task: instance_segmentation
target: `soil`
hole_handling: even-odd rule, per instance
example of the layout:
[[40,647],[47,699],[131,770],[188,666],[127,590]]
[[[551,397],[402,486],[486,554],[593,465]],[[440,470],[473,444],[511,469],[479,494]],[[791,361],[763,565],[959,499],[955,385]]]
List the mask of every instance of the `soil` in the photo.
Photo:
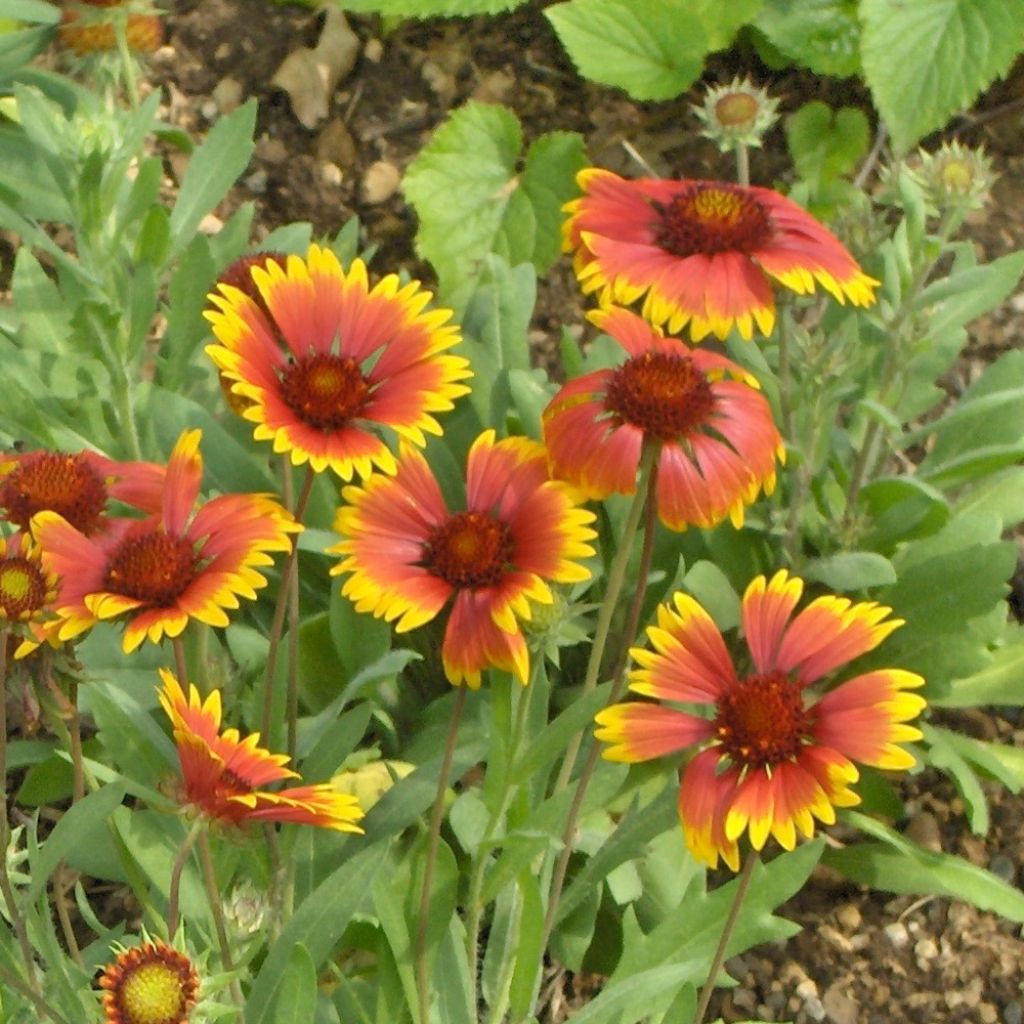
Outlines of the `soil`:
[[[165,92],[165,118],[200,138],[217,118],[251,95],[259,100],[256,155],[237,188],[204,227],[212,231],[244,200],[256,204],[256,242],[280,224],[306,219],[318,235],[335,233],[353,214],[363,223],[363,241],[378,246],[375,268],[404,268],[429,282],[432,274],[413,252],[414,219],[398,188],[399,176],[449,111],[470,97],[508,104],[522,120],[527,141],[552,128],[584,134],[591,161],[626,174],[643,173],[622,143],[627,142],[661,175],[728,178],[732,171],[709,142],[697,138],[690,107],[698,92],[669,103],[642,104],[578,78],[536,2],[505,18],[405,23],[384,34],[376,17],[349,17],[361,45],[356,66],[334,92],[327,117],[311,130],[299,124],[285,95],[269,83],[290,50],[316,42],[323,18],[307,8],[275,6],[266,0],[180,0],[167,12],[167,44],[150,60],[150,82]],[[712,1008],[726,1020],[825,1021],[834,1024],[1020,1023],[1024,1018],[1024,942],[1010,923],[949,899],[916,900],[859,889],[822,869],[781,912],[805,927],[785,944],[757,949],[728,963],[738,987],[718,994]],[[969,232],[986,260],[1024,245],[1024,153],[1020,142],[1024,69],[1020,67],[947,132],[970,144],[985,143],[1000,173],[989,208],[969,223]],[[944,777],[926,773],[908,783],[909,832],[926,845],[957,853],[1016,882],[1024,867],[1024,799],[991,789],[993,826],[986,837],[971,836],[960,799]],[[780,98],[783,114],[816,96],[834,104],[863,100],[844,83],[816,81],[798,73],[772,74],[742,53],[714,64],[707,78],[726,82],[738,71],[750,71]],[[1024,325],[1024,293],[972,325],[972,342],[948,387],[955,392],[1016,339]],[[564,259],[541,285],[532,336],[539,358],[547,361],[560,324],[582,324],[583,303]],[[786,172],[783,132],[777,127],[752,161],[752,180],[768,184]],[[1010,742],[1024,739],[1015,719],[982,714],[962,728]],[[564,1020],[593,987],[579,978],[567,979],[547,1016]],[[184,164],[170,152],[166,164],[172,188]]]

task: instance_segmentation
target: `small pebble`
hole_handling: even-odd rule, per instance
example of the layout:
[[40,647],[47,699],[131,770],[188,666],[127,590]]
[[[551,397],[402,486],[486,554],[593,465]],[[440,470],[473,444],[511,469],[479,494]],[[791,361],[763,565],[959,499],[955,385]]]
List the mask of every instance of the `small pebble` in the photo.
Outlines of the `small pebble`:
[[807,1000],[804,1004],[804,1011],[809,1019],[817,1022],[824,1021],[826,1014],[825,1009],[820,999],[814,997]]
[[243,90],[241,83],[231,77],[225,77],[218,82],[212,91],[211,96],[221,114],[227,114],[238,108],[242,100]]
[[1004,1024],[1024,1024],[1024,1008],[1018,1001],[1011,1001],[1006,1004],[1003,1009],[1003,1020]]
[[837,911],[836,916],[837,920],[844,930],[848,932],[854,932],[858,930],[862,923],[862,917],[860,912],[856,905],[850,903],[842,905]]
[[379,63],[383,56],[384,48],[382,41],[376,38],[371,38],[366,41],[363,51],[363,54],[366,59],[374,63]]
[[1004,855],[998,854],[991,858],[989,865],[989,870],[994,874],[1008,882],[1013,882],[1016,872],[1016,868],[1012,860]]
[[212,121],[218,116],[219,110],[216,102],[212,98],[203,102],[200,108],[200,112],[204,119],[208,121]]
[[263,169],[258,169],[242,181],[248,189],[255,194],[262,194],[267,190],[268,176],[267,171]]
[[996,1024],[998,1019],[998,1015],[996,1007],[989,1003],[982,1003],[978,1008],[979,1017],[982,1024]]
[[938,948],[933,940],[929,938],[924,938],[915,943],[914,950],[918,964],[922,969],[926,969],[929,962],[935,959],[938,955]]
[[894,947],[898,949],[906,946],[909,941],[909,934],[905,925],[901,922],[895,922],[885,926],[884,933]]
[[392,197],[398,189],[401,181],[401,173],[395,165],[385,161],[376,161],[367,168],[362,184],[362,193],[364,201],[369,205],[373,205],[381,203]]

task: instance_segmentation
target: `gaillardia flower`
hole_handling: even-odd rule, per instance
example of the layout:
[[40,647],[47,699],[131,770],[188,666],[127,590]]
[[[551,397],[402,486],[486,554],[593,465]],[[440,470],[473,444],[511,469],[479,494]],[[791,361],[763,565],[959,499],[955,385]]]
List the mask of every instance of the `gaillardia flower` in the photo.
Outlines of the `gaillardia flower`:
[[106,966],[98,981],[99,986],[106,991],[102,999],[106,1024],[185,1024],[197,1000],[199,978],[190,958],[157,939],[120,952],[114,961]]
[[287,452],[295,465],[307,463],[318,473],[329,467],[347,481],[370,474],[374,466],[392,473],[396,462],[385,437],[390,432],[421,448],[426,442],[425,434],[442,434],[434,413],[451,410],[454,400],[470,390],[462,381],[471,376],[468,360],[445,353],[461,339],[448,310],[424,311],[432,295],[414,282],[401,287],[397,275],[389,275],[370,289],[365,264],[356,259],[346,274],[333,252],[313,245],[306,260],[292,255],[282,264],[269,257],[249,270],[262,302],[226,282],[208,297],[216,308],[206,313],[218,342],[205,349],[244,406],[242,416],[256,424],[254,438],[272,441],[275,453]]
[[602,306],[612,302],[628,305],[645,296],[642,315],[656,325],[667,324],[670,333],[679,333],[687,323],[694,342],[712,333],[724,340],[734,326],[749,341],[755,324],[764,335],[771,333],[776,315],[771,280],[799,294],[813,293],[817,282],[839,301],[865,307],[873,302],[876,281],[866,275],[835,236],[794,202],[769,189],[702,180],[623,179],[609,171],[593,168],[580,171],[577,180],[585,194],[565,205],[569,217],[564,227],[564,250],[574,253],[574,267],[584,293],[597,292]]
[[55,574],[46,570],[42,563],[40,550],[28,534],[20,531],[8,537],[0,537],[0,625],[14,632],[21,641],[14,653],[15,658],[21,658],[32,652],[48,639],[56,641],[55,628],[60,624],[53,611],[59,592],[59,582]]
[[182,801],[210,819],[237,826],[252,821],[275,821],[310,825],[359,834],[362,830],[357,823],[364,815],[355,797],[335,791],[329,782],[270,791],[261,787],[299,776],[284,766],[290,758],[283,754],[273,754],[259,746],[259,733],[242,738],[236,729],[221,731],[221,693],[215,689],[204,701],[195,686],[190,685],[187,699],[175,675],[161,668],[164,685],[158,697],[171,722],[179,756],[183,782]]
[[593,513],[578,507],[571,487],[549,478],[544,447],[521,436],[496,441],[494,431],[486,431],[475,440],[467,460],[466,511],[450,512],[438,484],[422,455],[406,446],[394,476],[374,475],[362,487],[346,486],[334,527],[344,539],[328,552],[346,556],[331,574],[351,573],[341,589],[360,611],[395,622],[402,633],[436,618],[450,598],[453,602],[441,653],[446,674],[452,683],[480,687],[482,669],[493,666],[513,673],[522,684],[528,682],[528,650],[519,622],[531,618],[531,602],[552,603],[550,583],[588,580],[590,572],[574,560],[592,555]]
[[797,832],[812,837],[815,818],[829,825],[835,820],[834,807],[854,806],[860,799],[849,787],[859,778],[854,761],[884,769],[907,769],[916,761],[899,743],[920,739],[920,730],[906,724],[926,706],[922,697],[904,691],[923,685],[922,677],[900,669],[878,669],[850,678],[822,695],[812,695],[808,688],[880,644],[903,620],[887,618],[892,609],[870,602],[855,603],[837,596],[820,596],[793,618],[804,584],[781,570],[769,581],[762,575],[750,584],[742,601],[742,621],[752,669],[739,675],[721,634],[706,611],[691,597],[677,592],[674,606],[659,606],[657,624],[647,629],[653,651],[638,647],[631,652],[639,667],[630,674],[630,690],[658,701],[706,707],[706,715],[653,703],[636,702],[613,705],[597,715],[597,738],[613,744],[603,755],[611,761],[638,762],[674,754],[698,743],[704,747],[684,769],[678,805],[687,844],[694,857],[715,867],[720,856],[735,871],[739,863],[738,839],[747,830],[752,847],[760,851],[770,834],[786,849],[794,848]]
[[165,473],[164,467],[148,462],[118,462],[90,451],[84,451],[73,454],[43,450],[0,454],[0,517],[27,531],[33,516],[40,511],[55,511],[82,533],[89,536],[103,529],[109,501],[113,499],[148,513],[158,512]]
[[160,513],[142,520],[116,518],[102,534],[89,538],[55,512],[39,512],[32,520],[33,533],[43,551],[43,564],[62,579],[56,614],[63,620],[58,635],[63,642],[91,628],[99,620],[126,618],[123,646],[126,653],[134,650],[147,638],[152,642],[180,635],[191,618],[219,628],[229,624],[225,609],[237,609],[239,596],[254,599],[256,590],[267,583],[256,567],[273,564],[269,552],[288,551],[299,526],[278,502],[261,494],[233,494],[216,497],[195,509],[202,476],[202,460],[199,450],[200,430],[183,432],[169,460],[161,496]]
[[602,499],[612,493],[633,494],[644,442],[660,444],[657,487],[658,516],[670,529],[683,531],[688,525],[713,526],[729,515],[736,526],[742,525],[744,507],[754,501],[762,487],[767,494],[775,488],[775,457],[783,458],[784,449],[768,405],[751,376],[727,358],[666,337],[635,314],[618,306],[590,313],[590,319],[622,345],[629,358],[617,368],[599,370],[572,380],[557,393],[543,414],[543,428],[554,474],[580,488],[590,499]]

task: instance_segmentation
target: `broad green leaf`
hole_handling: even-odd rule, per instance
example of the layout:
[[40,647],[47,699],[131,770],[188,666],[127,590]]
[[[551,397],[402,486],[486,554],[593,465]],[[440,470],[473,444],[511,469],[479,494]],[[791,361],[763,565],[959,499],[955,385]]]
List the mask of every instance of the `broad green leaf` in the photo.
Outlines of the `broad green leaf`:
[[384,860],[381,849],[375,844],[369,844],[343,863],[303,901],[270,950],[254,981],[246,1003],[245,1024],[276,1024],[272,1009],[294,946],[301,943],[306,948],[315,967],[323,963],[354,914],[361,910],[368,900],[373,881]]
[[689,0],[688,8],[700,21],[705,31],[708,52],[712,52],[728,48],[732,44],[738,30],[755,19],[763,5],[763,0],[729,0],[729,4],[724,4],[719,0]]
[[915,539],[933,534],[944,526],[951,514],[949,506],[941,491],[911,476],[878,478],[866,485],[858,495],[858,505],[871,519],[870,527],[862,542],[864,546],[890,552],[897,542]]
[[822,101],[815,100],[805,104],[785,121],[785,129],[788,146],[798,173],[801,177],[818,185],[823,185],[854,170],[869,148],[870,131],[866,115],[859,109],[846,106],[835,111]]
[[950,734],[943,730],[932,728],[928,723],[922,723],[923,738],[929,744],[928,759],[933,766],[946,772],[953,780],[963,800],[972,832],[976,835],[984,835],[988,831],[990,819],[986,797],[975,773],[954,744],[950,742]]
[[962,495],[957,505],[957,513],[964,513],[983,510],[995,513],[1000,516],[1004,529],[1011,529],[1024,519],[1024,466],[1013,466],[986,477]]
[[192,155],[171,214],[170,223],[172,256],[178,254],[190,243],[200,222],[224,197],[248,164],[254,147],[253,134],[257,107],[255,101],[250,101],[217,121],[202,144]]
[[934,282],[924,289],[914,307],[929,312],[928,330],[931,335],[940,335],[953,328],[964,326],[1002,302],[1015,290],[1024,272],[1024,250],[1003,256],[985,265],[954,269],[949,275]]
[[859,11],[862,22],[862,59],[864,74],[877,107],[887,125],[897,152],[902,154],[926,134],[942,127],[951,116],[968,107],[987,85],[1006,72],[1024,44],[1024,23],[1018,3],[996,0],[860,0]]
[[484,14],[499,14],[507,11],[511,11],[524,4],[527,0],[342,0],[341,8],[346,11],[362,13],[377,13],[394,18],[464,17]]
[[838,870],[853,881],[886,891],[918,895],[939,895],[968,902],[983,910],[992,911],[1018,923],[1024,923],[1024,894],[997,876],[958,857],[924,849],[873,819],[857,812],[847,811],[842,817],[879,841],[825,851],[823,862]]
[[678,97],[699,77],[709,46],[703,25],[684,0],[572,0],[546,8],[545,13],[580,73],[595,82],[621,88],[636,100],[666,100]]
[[812,559],[805,567],[803,573],[805,577],[825,584],[831,589],[841,592],[850,592],[896,583],[896,574],[891,562],[879,553],[862,552],[846,552],[827,557]]
[[947,691],[934,700],[936,704],[946,707],[970,707],[986,704],[1024,705],[1024,686],[1021,682],[1024,677],[1024,635],[1017,626],[1014,640],[995,652],[990,664],[970,676],[954,679]]
[[307,1024],[314,1020],[317,998],[317,977],[315,965],[306,947],[299,942],[291,950],[277,991],[272,1018],[273,1024]]
[[818,74],[839,77],[858,75],[860,68],[860,27],[857,14],[858,6],[856,0],[766,0],[754,23],[774,46],[786,56]]
[[976,740],[955,731],[935,726],[928,726],[926,737],[930,742],[937,736],[946,744],[951,747],[967,762],[985,776],[996,779],[1016,795],[1024,787],[1024,775],[1021,770],[1024,765],[1024,751],[1004,744]]
[[416,242],[418,251],[436,267],[442,292],[467,297],[489,253],[498,253],[512,265],[531,261],[539,272],[546,269],[557,250],[561,222],[556,210],[575,193],[575,174],[582,162],[582,146],[563,134],[542,137],[531,148],[525,168],[519,173],[522,143],[521,127],[515,115],[507,108],[471,101],[453,113],[409,168],[402,185],[421,222]]
[[478,1019],[475,1003],[475,983],[470,981],[464,929],[457,915],[453,915],[438,949],[434,975],[434,987],[438,994],[438,1007],[441,1020],[448,1024],[477,1024]]

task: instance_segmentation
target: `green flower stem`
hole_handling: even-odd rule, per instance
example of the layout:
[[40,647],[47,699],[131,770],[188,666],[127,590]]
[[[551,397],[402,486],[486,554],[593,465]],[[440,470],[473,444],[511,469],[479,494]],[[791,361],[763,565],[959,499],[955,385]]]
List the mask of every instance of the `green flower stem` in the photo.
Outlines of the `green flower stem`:
[[[598,616],[581,694],[588,695],[596,688],[612,619],[623,586],[635,536],[639,528],[653,473],[660,449],[657,443],[645,441],[640,461],[639,480],[614,560],[609,570],[606,591]],[[582,730],[570,740],[554,789],[557,793],[569,783],[583,737]]]
[[[484,908],[482,892],[486,868],[489,861],[491,840],[498,825],[504,817],[513,798],[519,790],[515,763],[527,718],[531,696],[536,688],[538,675],[543,665],[543,658],[539,656],[534,659],[528,684],[519,694],[519,699],[516,705],[506,758],[500,780],[501,799],[489,811],[488,820],[472,861],[468,890],[466,932],[466,943],[469,974],[475,986],[478,975],[478,957],[480,925]],[[492,692],[492,700],[498,696]],[[516,691],[510,688],[510,695]]]
[[135,59],[129,49],[127,37],[127,16],[120,16],[115,19],[115,37],[123,75],[124,84],[131,110],[137,111],[139,104]]
[[[899,400],[905,386],[905,367],[907,362],[905,350],[906,334],[916,303],[939,261],[945,253],[948,242],[963,222],[964,211],[952,210],[945,214],[937,232],[939,244],[938,254],[934,260],[924,262],[917,269],[910,285],[891,322],[886,327],[887,346],[881,376],[881,389],[878,399],[879,403],[887,408]],[[847,492],[847,515],[851,515],[861,488],[874,476],[880,457],[879,449],[883,424],[874,418],[868,422],[863,440],[858,451]]]
[[[619,700],[625,687],[626,676],[624,671],[629,646],[635,639],[645,598],[653,553],[653,542],[657,524],[657,459],[654,459],[645,475],[646,479],[642,488],[638,488],[638,495],[643,494],[644,523],[643,538],[637,582],[627,615],[626,628],[621,646],[623,652],[617,662],[608,704],[612,704]],[[591,747],[579,777],[562,836],[562,848],[552,876],[545,919],[544,939],[541,944],[542,949],[546,947],[555,923],[579,817],[585,796],[600,757],[600,746],[595,742]],[[656,452],[659,446],[651,445],[652,450]],[[633,545],[630,537],[628,547]]]
[[737,880],[737,889],[727,917],[705,982],[701,992],[699,1001],[693,1020],[694,1024],[703,1024],[706,1012],[714,990],[717,977],[725,961],[728,946],[750,884],[753,871],[759,860],[759,853],[752,851],[745,860]]
[[431,892],[444,811],[445,797],[455,751],[459,725],[467,696],[467,687],[463,684],[457,688],[433,806],[430,819],[427,847],[419,909],[415,947],[415,967],[419,1020],[419,1024],[429,1024],[430,991],[427,958],[427,945]]
[[749,187],[750,183],[749,152],[747,145],[739,143],[736,149],[737,182],[744,187]]
[[[287,582],[288,604],[288,638],[286,692],[287,738],[287,751],[290,758],[294,761],[297,749],[298,684],[298,635],[300,615],[298,567],[297,558],[290,561],[290,573]],[[292,471],[287,456],[282,456],[282,471],[283,491],[286,507],[292,508],[294,499]]]
[[[223,967],[226,972],[234,974],[236,970],[224,918],[221,893],[218,886],[209,838],[208,828],[201,828],[198,837],[198,848],[208,903],[213,917]],[[245,1005],[237,975],[230,985],[234,1002],[240,1009]]]
[[53,899],[62,933],[71,958],[78,967],[85,968],[68,909],[67,894],[68,889],[73,887],[74,882],[64,860],[61,860],[53,874],[51,884]]
[[[288,605],[288,592],[294,576],[294,568],[297,564],[298,540],[297,535],[293,540],[291,548],[283,570],[270,632],[264,681],[263,708],[261,727],[261,733],[264,743],[270,743],[273,714],[273,687],[277,656],[285,615]],[[296,521],[301,523],[308,503],[315,477],[314,471],[308,466],[306,476],[300,495],[292,512]]]
[[73,678],[69,683],[68,703],[69,707],[68,713],[69,719],[68,724],[70,743],[70,752],[72,764],[73,782],[72,802],[76,803],[85,796],[85,780],[84,761],[82,743],[81,720],[78,703],[78,683]]
[[188,692],[188,677],[187,658],[183,638],[180,634],[179,636],[172,638],[172,647],[174,655],[176,671],[180,685],[187,696]]
[[180,848],[173,864],[170,879],[167,917],[166,918],[168,942],[173,943],[178,929],[180,886],[181,877],[188,858],[201,832],[206,827],[203,819],[197,818],[193,823]]
[[26,985],[34,994],[33,1002],[43,1001],[33,953],[24,920],[18,907],[8,870],[7,853],[10,840],[7,797],[7,673],[7,651],[10,632],[6,627],[0,630],[0,779],[3,783],[2,815],[0,819],[0,891],[13,925],[26,971]]

